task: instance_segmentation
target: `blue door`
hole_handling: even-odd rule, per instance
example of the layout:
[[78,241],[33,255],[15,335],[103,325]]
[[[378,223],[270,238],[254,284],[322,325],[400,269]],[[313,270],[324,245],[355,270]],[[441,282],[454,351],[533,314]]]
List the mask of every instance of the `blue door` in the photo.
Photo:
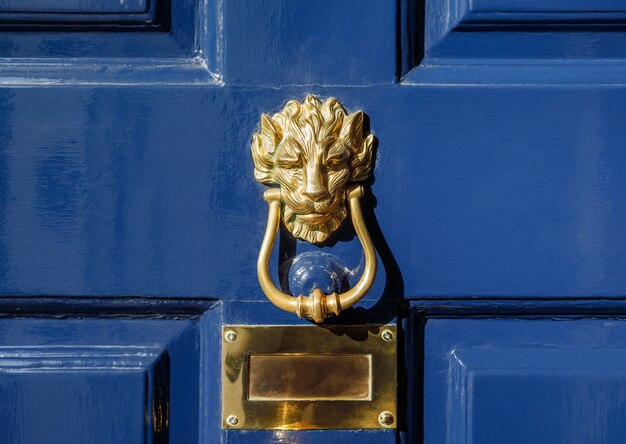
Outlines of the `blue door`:
[[[254,443],[619,444],[626,433],[626,173],[626,6],[618,0],[317,0],[4,0],[0,6],[0,444]],[[345,355],[324,365],[328,350],[322,347],[300,373],[317,388],[291,392],[290,402],[309,412],[333,412],[324,427],[305,421],[278,424],[250,421],[229,412],[223,390],[229,379],[225,348],[244,330],[257,340],[274,326],[306,327],[333,333]],[[283,405],[289,360],[269,341],[261,355],[274,375],[245,379],[250,386],[235,401]],[[359,350],[372,333],[398,349],[377,342],[384,366]],[[280,346],[299,356],[311,339],[293,340],[283,334]],[[336,376],[342,391],[326,399],[322,388]],[[381,386],[392,387],[390,398],[373,399]],[[352,396],[349,411],[332,402]],[[366,329],[366,336],[352,335],[348,327]],[[342,359],[356,366],[339,372]],[[373,421],[364,413],[375,407]]]

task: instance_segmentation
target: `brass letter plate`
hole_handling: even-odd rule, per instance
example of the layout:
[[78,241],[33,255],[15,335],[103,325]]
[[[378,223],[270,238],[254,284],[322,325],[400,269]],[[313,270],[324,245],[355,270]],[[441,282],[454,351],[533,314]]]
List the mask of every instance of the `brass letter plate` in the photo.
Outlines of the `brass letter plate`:
[[223,427],[229,429],[268,429],[291,430],[320,429],[361,429],[396,428],[397,365],[397,342],[395,326],[224,326],[223,330],[222,355],[222,405]]

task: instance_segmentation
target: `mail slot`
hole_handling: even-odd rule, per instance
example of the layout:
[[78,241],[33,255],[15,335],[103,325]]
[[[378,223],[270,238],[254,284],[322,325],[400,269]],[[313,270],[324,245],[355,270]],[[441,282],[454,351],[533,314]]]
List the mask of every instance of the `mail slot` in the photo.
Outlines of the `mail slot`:
[[267,429],[290,430],[319,429],[361,429],[396,428],[397,346],[396,327],[392,325],[338,326],[223,326],[222,346],[222,424],[225,429]]
[[294,354],[277,354],[275,355],[250,355],[249,360],[249,372],[248,399],[258,401],[350,400],[371,400],[371,355]]

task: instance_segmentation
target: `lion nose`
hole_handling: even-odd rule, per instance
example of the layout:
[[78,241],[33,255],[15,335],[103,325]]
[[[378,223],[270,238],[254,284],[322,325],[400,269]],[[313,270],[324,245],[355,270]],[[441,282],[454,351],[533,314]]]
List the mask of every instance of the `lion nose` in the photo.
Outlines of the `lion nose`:
[[310,199],[314,201],[318,201],[327,195],[327,191],[323,186],[316,178],[312,180],[308,180],[306,184],[305,189],[303,194]]

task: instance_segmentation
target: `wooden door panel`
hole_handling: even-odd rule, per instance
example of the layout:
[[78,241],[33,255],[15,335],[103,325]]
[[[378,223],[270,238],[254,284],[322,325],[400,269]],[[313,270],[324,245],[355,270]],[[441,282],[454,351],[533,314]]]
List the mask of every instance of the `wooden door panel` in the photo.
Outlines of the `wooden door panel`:
[[519,13],[547,12],[554,13],[569,12],[601,12],[626,11],[626,8],[620,0],[569,0],[565,1],[559,0],[471,0],[471,10],[478,11],[521,12]]
[[421,66],[458,64],[481,65],[500,64],[507,65],[513,62],[517,67],[571,63],[582,60],[595,60],[614,65],[626,56],[621,44],[626,26],[626,8],[622,2],[609,0],[596,2],[583,0],[551,1],[482,0],[478,1],[454,0],[426,0],[424,27],[424,57],[421,61]]
[[50,320],[6,319],[0,321],[0,415],[0,442],[99,443],[168,443],[171,436],[180,443],[198,443],[200,429],[200,357],[198,351],[200,344],[197,321],[192,320],[118,319],[99,319],[91,317],[83,319]]
[[3,442],[103,443],[120,442],[143,443],[154,436],[150,428],[145,426],[146,402],[147,397],[145,375],[141,372],[127,372],[118,374],[102,369],[98,372],[85,370],[79,373],[66,368],[57,373],[49,370],[38,372],[31,370],[27,373],[5,373],[0,376],[0,396],[3,400],[2,423],[0,438]]
[[[0,291],[4,294],[115,296],[135,294],[162,297],[206,297],[230,301],[266,301],[258,286],[255,267],[268,207],[261,197],[265,187],[254,180],[248,141],[257,124],[257,116],[305,93],[302,87],[241,92],[236,88],[106,88],[61,88],[1,90],[0,175],[5,185],[0,190]],[[371,194],[377,200],[368,205],[368,221],[381,227],[375,239],[381,260],[380,274],[368,300],[403,297],[475,296],[510,298],[616,296],[624,293],[626,258],[626,212],[623,140],[626,136],[620,107],[626,97],[619,85],[576,89],[535,86],[446,88],[419,84],[384,88],[315,87],[309,90],[322,96],[340,96],[348,108],[371,110],[371,126],[380,141]],[[354,237],[332,247],[350,270],[359,265],[361,251]],[[316,248],[299,243],[300,251]]]
[[251,3],[246,0],[232,0],[224,3],[224,49],[223,72],[225,81],[232,85],[276,85],[337,84],[391,84],[397,75],[396,59],[397,43],[396,35],[397,11],[394,3],[377,0],[345,0],[341,2],[327,1],[290,3],[280,0],[264,0]]
[[534,319],[430,319],[425,326],[424,399],[424,443],[526,443],[530,441],[540,443],[588,442],[600,443],[618,443],[625,432],[623,418],[626,413],[626,321],[613,319],[576,320]]
[[26,1],[12,0],[3,0],[0,4],[0,12],[31,12],[64,13],[136,13],[148,11],[149,5],[149,0],[126,0],[122,2],[115,0],[98,0],[94,1],[82,0],[64,0],[53,2],[46,0],[30,0]]

